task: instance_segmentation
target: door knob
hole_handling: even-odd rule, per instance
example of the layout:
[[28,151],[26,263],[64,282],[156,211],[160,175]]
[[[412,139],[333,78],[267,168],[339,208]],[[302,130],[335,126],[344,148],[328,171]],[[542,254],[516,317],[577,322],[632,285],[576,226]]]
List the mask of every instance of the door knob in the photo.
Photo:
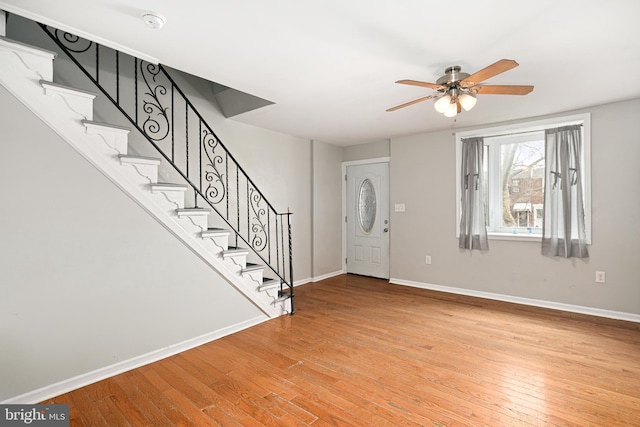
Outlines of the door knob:
[[390,230],[388,228],[383,228],[385,229],[382,231],[387,232]]

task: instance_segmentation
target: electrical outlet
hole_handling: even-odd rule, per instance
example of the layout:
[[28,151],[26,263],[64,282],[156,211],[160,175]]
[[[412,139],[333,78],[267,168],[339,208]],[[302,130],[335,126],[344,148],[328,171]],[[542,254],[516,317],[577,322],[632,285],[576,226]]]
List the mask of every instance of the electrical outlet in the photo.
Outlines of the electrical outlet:
[[395,207],[395,212],[405,212],[405,204],[395,204],[394,209]]
[[428,256],[428,254],[425,258],[425,263],[428,265],[432,264],[431,263],[431,256]]
[[595,282],[598,283],[605,283],[606,281],[606,275],[604,271],[596,271],[595,274]]

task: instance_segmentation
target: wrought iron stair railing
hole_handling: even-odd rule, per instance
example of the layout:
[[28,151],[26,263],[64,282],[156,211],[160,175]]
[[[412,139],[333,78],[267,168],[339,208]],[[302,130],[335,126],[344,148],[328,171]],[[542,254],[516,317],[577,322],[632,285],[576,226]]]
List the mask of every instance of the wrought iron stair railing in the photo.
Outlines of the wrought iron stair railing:
[[223,227],[229,227],[235,236],[229,241],[237,247],[247,247],[266,267],[266,272],[276,276],[280,283],[280,297],[291,299],[291,314],[293,314],[293,282],[291,212],[281,213],[276,211],[162,65],[151,63],[43,24],[39,24],[41,28],[146,139],[188,186],[195,208],[206,206],[216,213]]

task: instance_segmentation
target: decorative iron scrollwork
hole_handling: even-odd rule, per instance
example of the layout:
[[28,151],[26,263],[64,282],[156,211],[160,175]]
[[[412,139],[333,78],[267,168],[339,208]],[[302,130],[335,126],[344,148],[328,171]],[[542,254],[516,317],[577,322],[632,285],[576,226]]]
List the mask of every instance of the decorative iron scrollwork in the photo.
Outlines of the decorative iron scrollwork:
[[216,149],[220,146],[219,142],[213,133],[207,130],[203,130],[202,143],[208,161],[204,166],[204,177],[208,184],[205,190],[205,195],[208,201],[214,204],[221,202],[226,197],[226,190],[224,180],[224,174],[217,168],[224,163],[224,159],[222,155],[216,153]]
[[146,136],[155,141],[160,141],[167,137],[169,133],[171,125],[167,113],[168,108],[161,105],[160,97],[167,95],[167,88],[156,81],[157,77],[162,70],[158,65],[150,63],[144,61],[140,61],[140,68],[142,77],[148,90],[144,94],[145,98],[142,99],[143,105],[143,111],[148,115],[142,124],[142,128]]
[[268,238],[264,218],[267,212],[265,208],[260,206],[260,204],[263,200],[262,194],[254,188],[252,186],[249,190],[249,200],[251,209],[253,213],[251,224],[251,230],[253,234],[251,237],[251,246],[257,251],[261,251],[266,247]]
[[64,45],[65,48],[72,52],[77,53],[83,53],[89,50],[92,46],[93,42],[79,37],[73,34],[57,29],[54,30],[54,35],[57,40]]

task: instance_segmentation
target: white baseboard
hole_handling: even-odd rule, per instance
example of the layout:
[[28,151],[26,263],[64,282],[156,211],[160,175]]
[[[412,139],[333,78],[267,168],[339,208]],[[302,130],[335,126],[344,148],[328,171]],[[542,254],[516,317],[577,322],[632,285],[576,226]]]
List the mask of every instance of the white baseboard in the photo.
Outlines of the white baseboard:
[[34,404],[119,374],[160,360],[210,342],[269,320],[268,316],[260,316],[255,318],[203,335],[145,354],[71,378],[13,397],[1,402],[1,404]]
[[640,323],[640,315],[632,313],[621,312],[601,309],[540,300],[486,292],[424,283],[395,278],[391,278],[388,282],[395,284],[450,293],[482,298],[514,303],[531,306],[546,308],[595,316]]
[[294,287],[301,286],[299,285],[304,285],[304,284],[312,282],[313,279],[311,278],[304,278],[306,279],[302,279],[295,281],[294,282]]
[[339,270],[333,272],[318,276],[312,278],[311,282],[316,282],[327,279],[344,274],[347,272],[344,270]]

